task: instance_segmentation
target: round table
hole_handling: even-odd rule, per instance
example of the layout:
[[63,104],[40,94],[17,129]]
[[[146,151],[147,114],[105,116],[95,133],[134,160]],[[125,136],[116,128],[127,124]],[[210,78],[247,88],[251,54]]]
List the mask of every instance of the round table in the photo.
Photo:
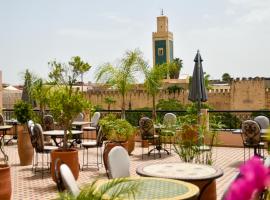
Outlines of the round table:
[[[61,142],[57,142],[56,138],[63,138],[64,136],[64,130],[51,130],[49,131],[44,131],[43,134],[45,136],[51,136],[51,137],[53,140],[56,146],[59,146]],[[75,142],[79,143],[80,139],[79,135],[83,133],[83,131],[77,130],[73,130],[71,131],[72,135],[79,136],[77,137],[71,142],[70,146],[73,146]]]
[[[132,177],[128,179],[139,181],[138,192],[135,193],[135,199],[138,200],[148,200],[152,199],[159,200],[169,200],[190,199],[196,199],[199,193],[199,188],[196,186],[192,184],[185,182],[176,180],[160,178],[138,177]],[[97,183],[99,189],[103,189],[101,188],[104,187],[114,179],[110,179],[112,180],[99,180]],[[106,193],[105,199],[110,199],[110,198],[114,191],[114,186],[108,193]],[[130,182],[123,182],[125,183],[120,183],[121,186],[129,186]],[[128,196],[124,196],[123,199],[125,200],[129,200]],[[115,189],[117,190],[118,186]]]
[[200,188],[200,192],[199,199],[212,200],[216,199],[216,184],[215,179],[220,177],[223,175],[223,171],[220,168],[208,165],[197,164],[193,163],[187,163],[173,162],[171,163],[157,163],[145,164],[140,166],[136,168],[136,173],[142,176],[155,177],[174,179],[185,181],[192,183],[196,185]]

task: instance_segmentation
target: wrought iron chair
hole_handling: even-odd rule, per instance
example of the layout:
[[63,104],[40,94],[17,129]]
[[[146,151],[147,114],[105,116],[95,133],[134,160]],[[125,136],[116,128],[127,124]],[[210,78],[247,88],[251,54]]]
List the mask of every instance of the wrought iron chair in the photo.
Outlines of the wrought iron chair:
[[0,112],[0,126],[2,126],[6,123],[4,123],[4,118],[2,114]]
[[90,132],[94,131],[96,132],[96,136],[97,138],[98,130],[98,126],[99,120],[101,115],[100,112],[96,112],[92,115],[94,116],[92,117],[90,122],[90,126],[84,127],[83,126],[83,131]]
[[[96,160],[97,168],[99,169],[100,164],[102,167],[102,161],[103,157],[102,155],[103,137],[103,133],[101,129],[102,128],[99,128],[97,136],[95,141],[87,141],[82,143],[83,151],[83,160],[82,171],[84,167],[87,167],[92,165],[92,163],[89,163],[88,157],[89,157],[88,153],[88,149],[92,148],[96,148]],[[85,161],[85,149],[86,151],[86,164]],[[100,157],[100,161],[99,158],[99,156]],[[100,156],[99,155],[100,153]]]
[[42,128],[40,124],[35,124],[33,128],[33,136],[31,137],[31,141],[32,145],[35,150],[35,156],[34,171],[36,174],[39,164],[38,158],[38,154],[41,154],[41,169],[42,177],[43,179],[44,170],[46,170],[46,169],[44,169],[44,155],[45,153],[47,158],[46,161],[47,171],[48,170],[50,169],[50,165],[49,156],[50,152],[55,149],[58,149],[58,147],[54,146],[45,146],[44,144],[44,140],[42,132],[43,132]]
[[171,148],[173,141],[174,143],[173,139],[175,135],[177,126],[176,127],[177,122],[177,118],[175,114],[171,113],[167,113],[164,115],[162,127],[160,131],[161,140],[163,141],[164,140],[164,148],[166,148],[167,140],[169,140],[169,150],[171,154]]
[[255,120],[259,125],[261,129],[265,129],[269,128],[269,123],[270,125],[269,119],[265,116],[258,116],[254,118],[254,122]]
[[[153,122],[150,118],[146,117],[142,117],[139,121],[139,126],[141,135],[142,145],[142,160],[143,158],[144,152],[144,148],[143,144],[145,140],[148,144],[147,143],[148,149],[148,156],[152,153],[150,152],[154,152],[154,159],[155,157],[155,150],[157,150],[159,154],[160,158],[161,156],[160,150],[162,149],[160,141],[160,139],[159,135],[155,134],[155,130]],[[155,147],[153,149],[149,150],[149,144],[155,145]]]
[[44,115],[44,119],[43,117],[44,123],[44,128],[43,126],[44,130],[44,131],[48,131],[56,129],[55,128],[54,120],[52,115]]
[[259,124],[255,121],[251,120],[247,120],[242,123],[242,128],[241,135],[243,140],[244,152],[244,163],[245,161],[245,149],[248,148],[249,150],[249,158],[250,156],[250,148],[253,148],[254,150],[254,155],[256,155],[262,157],[264,156],[264,150],[263,152],[264,146],[264,142],[261,142],[260,137],[260,128]]

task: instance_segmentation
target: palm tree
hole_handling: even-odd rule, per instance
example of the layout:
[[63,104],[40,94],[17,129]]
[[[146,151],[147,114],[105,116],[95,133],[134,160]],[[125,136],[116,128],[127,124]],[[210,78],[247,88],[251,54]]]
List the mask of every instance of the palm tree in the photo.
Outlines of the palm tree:
[[146,61],[142,58],[142,54],[139,50],[136,50],[132,51],[127,51],[124,56],[121,60],[119,65],[115,67],[109,63],[107,63],[103,65],[99,68],[97,73],[96,76],[96,81],[106,83],[113,87],[114,87],[118,90],[121,95],[122,99],[121,112],[121,116],[124,120],[125,118],[125,111],[126,99],[125,97],[127,93],[132,87],[133,84],[137,82],[135,77],[137,72],[141,71],[145,71],[146,65],[147,67]]
[[[124,178],[118,178],[112,180],[107,184],[103,187],[98,187],[97,180],[92,182],[91,184],[83,188],[77,197],[72,196],[70,193],[60,193],[59,197],[56,199],[58,200],[100,200],[107,199],[108,195],[106,194],[110,192],[110,200],[120,200],[124,198],[122,197],[127,197],[130,199],[135,199],[135,193],[139,193],[141,184],[140,180]],[[111,192],[113,188],[117,188],[112,192]]]
[[163,65],[156,66],[150,69],[145,71],[145,80],[144,84],[148,93],[152,96],[152,106],[153,108],[152,113],[152,117],[155,122],[156,118],[156,115],[157,117],[156,110],[156,96],[158,93],[161,87],[162,83],[162,81],[167,72],[167,64]]

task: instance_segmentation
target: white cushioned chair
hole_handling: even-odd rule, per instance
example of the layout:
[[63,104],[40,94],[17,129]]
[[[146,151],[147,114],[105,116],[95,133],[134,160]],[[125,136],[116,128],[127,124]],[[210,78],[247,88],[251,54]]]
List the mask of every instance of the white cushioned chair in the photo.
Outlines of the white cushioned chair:
[[109,178],[114,178],[129,177],[130,175],[130,162],[128,152],[121,146],[117,146],[113,148],[112,148],[108,155],[108,168]]

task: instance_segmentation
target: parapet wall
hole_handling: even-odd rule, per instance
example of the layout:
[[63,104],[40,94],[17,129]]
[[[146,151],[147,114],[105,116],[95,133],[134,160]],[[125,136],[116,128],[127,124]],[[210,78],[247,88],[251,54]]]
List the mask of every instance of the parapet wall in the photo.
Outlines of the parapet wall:
[[[230,89],[217,89],[208,91],[209,98],[207,103],[215,109],[226,110],[244,110],[246,109],[251,110],[266,109],[270,109],[270,88],[267,88],[266,81],[265,79],[256,77],[257,78],[243,78],[242,80],[238,79],[233,80],[230,85]],[[105,109],[108,107],[104,100],[106,97],[110,96],[117,102],[111,105],[111,109],[121,109],[121,96],[116,90],[102,89],[96,89],[94,90],[90,90],[87,92],[87,96],[91,102],[95,105],[101,105]],[[129,92],[126,96],[126,109],[136,109],[146,107],[152,107],[152,97],[142,88],[137,88]],[[177,92],[173,93],[169,93],[167,89],[162,89],[156,98],[156,104],[159,99],[176,99],[180,101],[180,102],[185,105],[191,102],[188,99],[188,91],[184,90]]]
[[2,98],[3,100],[2,95],[3,91],[2,80],[2,71],[0,71],[0,114],[2,111],[3,105]]

